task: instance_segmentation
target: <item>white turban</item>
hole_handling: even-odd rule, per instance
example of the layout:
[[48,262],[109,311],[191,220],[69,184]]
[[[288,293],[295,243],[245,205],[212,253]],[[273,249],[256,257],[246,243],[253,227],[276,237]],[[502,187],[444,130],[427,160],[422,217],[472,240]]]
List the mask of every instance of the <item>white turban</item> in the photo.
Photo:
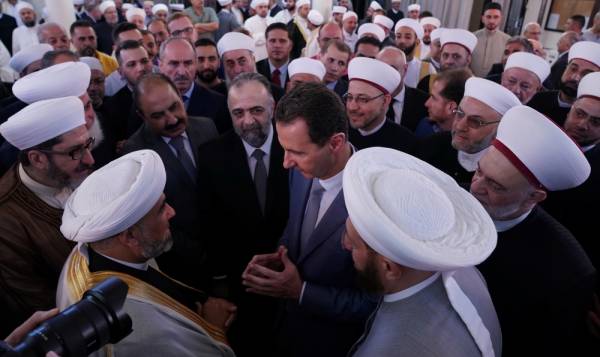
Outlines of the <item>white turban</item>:
[[451,43],[460,45],[466,48],[470,54],[472,53],[477,44],[477,37],[472,33],[466,30],[462,29],[451,29],[445,28],[441,34],[440,39],[442,48],[446,44],[451,44]]
[[591,170],[589,163],[578,145],[558,126],[550,119],[530,107],[520,105],[509,110],[503,117],[498,127],[496,139],[492,143],[528,180],[534,186],[553,191],[569,189],[580,185],[588,178]]
[[306,57],[301,57],[296,59],[291,62],[288,67],[288,73],[290,78],[297,74],[301,73],[315,75],[321,82],[326,74],[326,69],[321,61]]
[[346,11],[348,12],[344,13],[342,20],[345,21],[350,18],[352,17],[356,19],[358,19],[358,15],[353,11]]
[[344,14],[348,11],[346,7],[342,6],[333,6],[332,10],[332,14]]
[[409,12],[412,11],[420,11],[421,8],[419,4],[412,4],[408,6],[407,9]]
[[220,56],[223,56],[225,52],[242,49],[248,50],[253,53],[255,50],[255,42],[253,38],[249,36],[242,33],[236,32],[229,32],[224,35],[221,38],[218,42],[217,45],[218,52]]
[[362,150],[352,155],[344,170],[343,177],[343,193],[349,216],[356,230],[367,244],[378,253],[401,265],[424,271],[445,271],[479,264],[487,258],[496,246],[497,233],[494,224],[486,211],[470,193],[459,186],[453,178],[430,165],[412,156],[396,150],[376,147]]
[[577,98],[586,97],[591,97],[597,99],[595,100],[600,100],[600,72],[587,73],[581,80],[578,87]]
[[35,44],[24,48],[15,54],[9,61],[9,65],[15,72],[20,73],[28,66],[34,62],[42,59],[43,55],[48,52],[53,50],[52,46],[48,44]]
[[600,43],[596,43],[591,41],[581,41],[572,45],[569,50],[568,57],[569,62],[575,58],[582,59],[600,67]]
[[475,77],[470,77],[465,83],[464,97],[470,97],[478,100],[491,108],[503,116],[510,108],[521,105],[521,103],[517,97],[508,89],[492,81],[486,79]]
[[442,33],[445,29],[440,27],[435,29],[430,33],[430,37],[431,41],[440,40]]
[[376,15],[373,20],[373,23],[376,24],[383,26],[389,30],[392,30],[394,26],[394,21],[388,17],[384,15]]
[[134,8],[134,5],[130,3],[123,3],[122,5],[122,9],[126,10],[126,11],[132,8]]
[[102,14],[108,9],[113,6],[116,10],[116,3],[115,5],[114,1],[108,0],[101,3],[100,2],[99,9]]
[[218,0],[219,5],[223,7],[228,5],[232,3],[232,0]]
[[69,198],[65,206],[61,227],[61,231],[66,238],[74,241],[87,243],[102,240],[118,234],[126,230],[135,224],[151,210],[161,197],[166,183],[166,172],[160,156],[154,150],[142,150],[133,152],[111,162],[88,176]]
[[365,23],[358,28],[358,33],[357,31],[358,38],[362,38],[365,34],[371,34],[375,36],[376,36],[379,41],[383,41],[385,38],[385,32],[380,26],[373,23]]
[[517,52],[510,55],[507,59],[505,67],[505,71],[511,68],[520,68],[532,72],[540,81],[542,84],[550,74],[551,70],[549,63],[539,56],[535,55],[531,53],[523,52]]
[[137,16],[141,16],[144,20],[146,16],[146,15],[145,11],[142,9],[140,8],[135,7],[128,9],[126,13],[126,19],[128,22],[132,21],[132,18],[137,15]]
[[350,61],[348,68],[348,77],[350,82],[354,80],[365,82],[386,94],[389,94],[395,91],[398,87],[401,81],[401,76],[399,72],[389,65],[379,60],[366,57],[358,57]]
[[382,6],[376,1],[372,1],[369,6],[372,10],[383,10]]
[[9,118],[6,122],[0,125],[0,134],[11,144],[21,150],[27,149],[59,136],[69,131],[85,124],[85,115],[82,101],[77,97],[72,96],[38,101],[29,105]]
[[311,5],[310,0],[300,0],[296,2],[296,7],[299,8],[302,6],[308,5],[310,7]]
[[422,38],[424,34],[424,30],[422,25],[416,20],[409,18],[405,18],[401,19],[396,23],[394,31],[397,33],[401,27],[407,27],[413,30],[418,38],[420,39]]
[[86,64],[79,62],[64,62],[30,74],[16,81],[12,89],[15,96],[22,101],[29,104],[41,100],[53,98],[72,96],[81,96],[86,92],[89,85],[91,74],[91,70]]
[[435,27],[435,28],[439,28],[441,25],[441,24],[440,20],[434,17],[425,17],[421,19],[420,18],[420,23],[422,26],[427,25],[431,25]]
[[268,7],[269,1],[267,0],[252,0],[250,7],[253,9],[257,9],[255,8],[262,5],[267,5]]
[[80,62],[81,62],[87,65],[90,69],[91,70],[97,70],[103,72],[103,68],[100,62],[97,58],[93,57],[89,57],[85,56],[87,57],[80,57]]
[[313,10],[310,10],[307,16],[308,21],[314,25],[315,26],[319,26],[324,23],[324,18],[321,13],[317,10],[311,9]]
[[15,7],[17,14],[20,14],[20,11],[24,9],[27,9],[34,10],[34,7],[29,3],[25,1],[18,1]]
[[159,4],[157,4],[152,7],[152,12],[155,16],[159,11],[169,12],[169,8],[165,4],[161,3]]

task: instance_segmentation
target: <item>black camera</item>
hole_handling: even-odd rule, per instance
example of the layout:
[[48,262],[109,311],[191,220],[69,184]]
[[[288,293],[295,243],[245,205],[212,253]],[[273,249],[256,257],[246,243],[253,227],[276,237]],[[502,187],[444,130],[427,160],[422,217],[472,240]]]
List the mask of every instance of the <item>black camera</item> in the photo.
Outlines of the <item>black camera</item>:
[[129,287],[121,280],[112,276],[84,293],[81,301],[69,307],[58,315],[43,323],[34,330],[16,347],[2,356],[44,356],[49,351],[53,351],[62,357],[75,356],[86,356],[108,343],[117,343],[132,332],[132,322],[130,316],[123,311],[123,306]]

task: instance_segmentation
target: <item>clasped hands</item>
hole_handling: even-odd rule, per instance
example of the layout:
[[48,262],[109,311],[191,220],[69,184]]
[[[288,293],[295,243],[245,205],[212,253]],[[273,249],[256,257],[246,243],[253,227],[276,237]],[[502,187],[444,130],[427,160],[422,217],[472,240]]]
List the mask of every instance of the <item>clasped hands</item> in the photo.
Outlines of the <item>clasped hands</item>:
[[242,275],[242,283],[247,287],[246,291],[258,294],[280,298],[299,299],[301,292],[303,283],[296,267],[290,260],[287,254],[287,248],[281,245],[275,253],[259,255],[255,255],[249,263]]

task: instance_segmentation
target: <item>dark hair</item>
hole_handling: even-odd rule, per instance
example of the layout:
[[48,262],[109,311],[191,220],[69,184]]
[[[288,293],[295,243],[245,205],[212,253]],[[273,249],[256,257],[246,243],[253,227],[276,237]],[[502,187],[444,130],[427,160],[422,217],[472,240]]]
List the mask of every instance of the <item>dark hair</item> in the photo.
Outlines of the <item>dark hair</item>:
[[380,50],[382,49],[382,42],[380,41],[376,38],[369,36],[365,36],[363,37],[362,37],[356,42],[354,50],[354,53],[356,53],[360,44],[367,44],[375,46]]
[[281,30],[286,32],[288,36],[288,39],[292,40],[289,31],[287,27],[288,26],[284,24],[279,22],[276,22],[271,24],[266,28],[265,33],[265,38],[268,39],[268,36],[271,31],[276,30]]
[[582,15],[577,14],[570,17],[571,20],[578,23],[579,24],[581,29],[583,29],[585,25],[585,17]]
[[353,53],[349,46],[342,41],[340,40],[331,40],[327,42],[326,42],[324,46],[322,47],[320,51],[321,55],[325,54],[331,46],[335,46],[336,49],[342,52],[347,53],[351,57]]
[[429,17],[433,17],[433,16],[432,12],[425,10],[427,11],[420,12],[419,17],[420,18]]
[[70,27],[70,33],[71,37],[72,37],[76,28],[80,28],[86,27],[93,28],[91,23],[89,21],[85,20],[78,20],[74,22],[73,22]]
[[198,39],[194,44],[194,47],[206,47],[211,46],[217,48],[217,47],[216,43],[212,40],[208,38],[200,38],[202,39]]
[[484,13],[488,10],[497,10],[502,11],[502,6],[498,3],[494,2],[490,2],[486,4],[485,4],[483,9],[483,13]]
[[167,26],[167,22],[162,19],[158,18],[154,18],[148,23],[147,28],[149,28],[153,23],[158,22],[162,22],[165,26],[166,28]]
[[450,101],[453,101],[458,104],[462,99],[464,95],[465,83],[473,74],[468,68],[460,68],[456,69],[452,69],[440,72],[434,81],[443,83],[443,88],[440,93],[442,97]]
[[240,74],[232,80],[230,84],[229,89],[236,87],[240,87],[245,84],[252,81],[257,82],[264,86],[266,90],[270,93],[272,93],[270,83],[268,79],[264,76],[258,73],[252,72],[245,72]]
[[506,44],[519,43],[523,48],[523,52],[532,53],[534,52],[533,47],[533,46],[529,40],[523,36],[512,36],[506,43]]
[[288,93],[282,97],[276,107],[275,116],[275,121],[279,123],[288,124],[292,123],[297,120],[304,120],[308,128],[310,140],[314,143],[322,147],[335,133],[344,133],[347,138],[348,132],[348,122],[345,107],[337,94],[329,89],[322,83],[301,83],[296,86]]
[[183,12],[174,12],[168,17],[167,22],[167,26],[173,21],[177,20],[181,18],[185,18],[189,19],[193,24],[193,22],[190,16]]
[[128,50],[141,48],[145,49],[138,41],[132,40],[127,40],[122,43],[118,45],[115,51],[115,56],[120,66],[122,63],[121,52],[124,50]]
[[56,58],[63,55],[70,56],[72,57],[73,61],[79,61],[79,55],[69,50],[63,49],[61,50],[54,50],[46,52],[43,56],[41,60],[41,69],[44,69],[49,67],[55,64],[55,62]]
[[118,40],[119,36],[121,33],[133,30],[139,30],[135,24],[127,22],[122,22],[118,24],[117,24],[113,30],[112,33],[112,38],[114,43],[118,43],[119,41]]
[[62,140],[62,135],[58,136],[50,139],[44,142],[34,146],[30,148],[25,149],[19,152],[18,157],[19,162],[24,166],[28,166],[31,165],[28,156],[29,151],[36,150],[51,150],[53,146],[59,144]]
[[139,78],[139,79],[134,87],[132,92],[134,104],[138,112],[142,113],[143,118],[143,112],[140,106],[140,99],[143,95],[143,88],[149,85],[154,84],[166,84],[170,86],[175,92],[175,93],[179,94],[177,87],[171,79],[165,75],[161,73],[147,73]]

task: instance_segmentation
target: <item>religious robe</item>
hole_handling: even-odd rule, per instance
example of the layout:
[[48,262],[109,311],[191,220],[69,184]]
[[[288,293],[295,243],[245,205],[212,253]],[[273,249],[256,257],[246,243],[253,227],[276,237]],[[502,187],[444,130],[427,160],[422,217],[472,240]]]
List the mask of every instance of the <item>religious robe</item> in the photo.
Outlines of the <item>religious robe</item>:
[[454,178],[459,183],[470,183],[474,173],[467,170],[458,162],[458,152],[451,144],[452,137],[450,132],[442,132],[430,136],[420,141],[415,156],[437,168]]
[[395,149],[409,154],[413,153],[416,143],[416,138],[408,129],[388,120],[384,120],[383,125],[374,132],[364,136],[358,129],[349,129],[349,135],[350,141],[358,150],[371,147],[385,147]]
[[471,68],[475,76],[484,78],[489,72],[494,63],[501,62],[506,43],[510,37],[509,35],[499,30],[491,32],[484,28],[474,32],[474,34],[477,38],[477,44],[472,54],[472,59]]
[[255,41],[255,50],[254,54],[256,62],[261,60],[267,58],[266,44],[265,31],[268,25],[267,17],[261,17],[258,15],[254,15],[245,21],[244,26],[251,34]]
[[13,31],[12,38],[12,51],[13,55],[23,49],[28,47],[39,43],[37,35],[37,26],[32,27],[28,27],[23,25],[24,26],[20,26]]
[[539,92],[532,97],[532,99],[526,105],[545,115],[552,120],[558,125],[562,127],[570,110],[570,106],[565,103],[559,103],[559,90],[554,91]]

